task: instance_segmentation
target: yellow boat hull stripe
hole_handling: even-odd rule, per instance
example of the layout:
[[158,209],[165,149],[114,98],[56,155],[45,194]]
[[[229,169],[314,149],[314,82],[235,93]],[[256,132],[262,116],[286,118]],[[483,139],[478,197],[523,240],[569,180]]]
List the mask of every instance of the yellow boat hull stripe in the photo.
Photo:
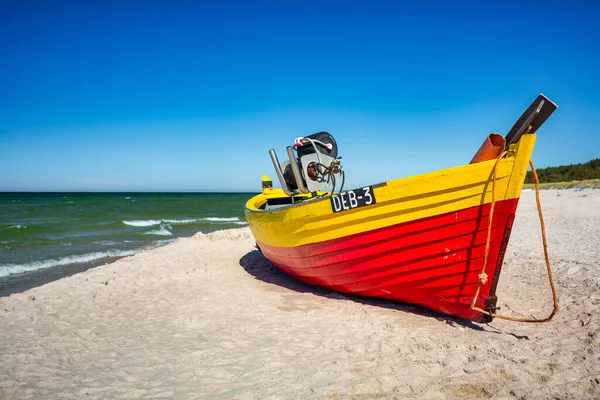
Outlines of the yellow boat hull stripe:
[[[293,247],[336,239],[363,232],[425,218],[457,211],[489,203],[492,199],[492,172],[495,160],[441,170],[422,175],[390,181],[380,185],[374,185],[373,189],[377,204],[336,213],[333,212],[329,197],[307,201],[301,205],[291,206],[276,210],[266,211],[259,209],[271,198],[284,196],[281,190],[275,189],[267,194],[260,194],[250,199],[246,205],[245,214],[256,241],[272,246],[285,247]],[[516,145],[511,145],[509,154],[501,160],[497,168],[495,197],[497,201],[519,198],[533,147],[536,139],[535,135],[524,135]]]

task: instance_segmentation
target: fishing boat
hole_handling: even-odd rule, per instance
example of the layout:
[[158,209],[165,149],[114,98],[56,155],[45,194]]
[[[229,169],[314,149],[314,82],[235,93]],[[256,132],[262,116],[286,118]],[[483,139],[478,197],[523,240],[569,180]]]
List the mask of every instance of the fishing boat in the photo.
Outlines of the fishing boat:
[[521,116],[506,136],[490,135],[470,163],[421,175],[412,176],[344,191],[344,173],[335,139],[327,131],[296,139],[287,149],[288,159],[281,164],[273,148],[269,151],[281,188],[274,188],[269,178],[263,176],[263,192],[251,198],[245,204],[245,215],[260,250],[271,263],[285,273],[304,282],[340,292],[417,304],[436,311],[479,322],[489,322],[497,308],[496,290],[518,203],[536,138],[536,132],[558,106],[541,94]]

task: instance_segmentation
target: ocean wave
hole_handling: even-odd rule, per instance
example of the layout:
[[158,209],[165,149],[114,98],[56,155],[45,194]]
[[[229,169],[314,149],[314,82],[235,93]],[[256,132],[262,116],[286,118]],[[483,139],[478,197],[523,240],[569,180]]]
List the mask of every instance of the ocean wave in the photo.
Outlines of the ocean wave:
[[169,231],[166,226],[161,225],[159,229],[157,229],[147,232],[142,233],[145,235],[149,235],[168,236],[172,236],[172,232]]
[[91,243],[95,244],[99,244],[103,246],[114,246],[119,244],[119,242],[111,240],[102,240],[98,241],[94,241]]
[[163,219],[162,221],[167,223],[176,224],[186,224],[193,223],[198,221],[198,219]]
[[126,225],[140,227],[145,227],[157,225],[160,225],[162,221],[160,220],[123,220],[122,222]]
[[20,238],[9,238],[9,240],[4,240],[0,241],[0,245],[2,245],[7,249],[26,248],[34,246],[57,245],[65,246],[66,245],[71,245],[71,243],[59,240],[55,240],[47,238],[33,238],[25,240],[21,240]]
[[49,268],[59,266],[64,266],[72,264],[90,262],[106,258],[130,256],[138,253],[142,251],[142,249],[137,250],[111,250],[100,252],[96,252],[79,255],[73,255],[56,259],[48,259],[40,261],[34,261],[29,263],[19,264],[0,264],[0,277],[26,272]]
[[32,224],[26,225],[22,224],[18,224],[0,226],[0,237],[3,240],[14,240],[23,241],[21,240],[29,241],[33,240],[44,239],[48,237],[48,235],[55,233],[59,226],[54,224]]
[[208,218],[203,218],[200,220],[215,222],[234,222],[239,221],[241,220],[237,217],[206,217]]
[[26,225],[22,225],[18,224],[16,225],[11,225],[5,228],[5,230],[14,229],[26,229],[29,227]]
[[239,220],[241,219],[237,217],[206,217],[195,219],[191,218],[171,219],[167,219],[129,220],[124,220],[122,221],[125,225],[139,227],[144,227],[155,226],[167,223],[168,224],[179,225],[192,224],[200,222],[208,222],[214,224],[227,224],[246,225],[247,222]]
[[173,239],[167,239],[157,240],[150,246],[146,249],[152,249],[160,247],[173,243],[178,240],[175,238],[171,238]]

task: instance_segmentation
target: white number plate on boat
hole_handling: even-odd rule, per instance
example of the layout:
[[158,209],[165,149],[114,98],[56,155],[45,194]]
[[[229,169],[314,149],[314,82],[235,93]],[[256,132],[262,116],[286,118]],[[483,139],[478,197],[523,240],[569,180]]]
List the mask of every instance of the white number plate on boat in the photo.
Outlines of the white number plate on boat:
[[331,196],[330,200],[332,209],[334,213],[337,212],[345,211],[356,208],[369,205],[376,204],[376,201],[372,186],[368,186],[360,189],[356,189],[347,191]]

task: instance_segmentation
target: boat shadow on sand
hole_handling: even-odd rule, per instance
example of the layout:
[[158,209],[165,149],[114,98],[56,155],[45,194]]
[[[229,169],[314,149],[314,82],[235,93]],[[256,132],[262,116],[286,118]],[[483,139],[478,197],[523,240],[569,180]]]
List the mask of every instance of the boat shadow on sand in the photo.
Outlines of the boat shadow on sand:
[[[385,308],[414,314],[425,317],[433,318],[452,326],[460,326],[474,330],[501,334],[506,333],[488,325],[484,325],[491,329],[485,329],[484,326],[456,317],[440,313],[415,305],[397,302],[389,300],[363,297],[355,295],[335,292],[319,287],[307,284],[291,277],[285,274],[276,268],[264,257],[260,251],[254,250],[244,255],[240,260],[240,265],[251,275],[255,278],[266,283],[279,286],[300,293],[310,293],[315,295],[338,300],[342,299],[355,302],[369,306]],[[521,338],[528,339],[526,336]]]

